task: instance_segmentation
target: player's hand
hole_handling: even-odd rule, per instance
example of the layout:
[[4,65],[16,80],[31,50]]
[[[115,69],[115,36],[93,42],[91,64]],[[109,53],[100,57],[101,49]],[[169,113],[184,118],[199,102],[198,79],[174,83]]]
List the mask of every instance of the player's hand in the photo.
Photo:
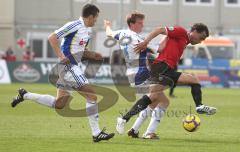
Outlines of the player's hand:
[[59,57],[61,63],[68,64],[70,63],[70,60],[67,58],[61,53]]
[[94,59],[97,60],[103,60],[103,58],[101,54],[99,53],[95,53]]
[[65,58],[60,58],[60,62],[64,64],[69,64],[70,62],[70,60],[68,58],[64,57]]
[[147,47],[148,43],[149,42],[144,41],[140,43],[135,45],[134,51],[137,53],[139,53],[145,51]]
[[107,28],[107,27],[111,27],[112,24],[111,23],[109,20],[104,20],[104,27]]

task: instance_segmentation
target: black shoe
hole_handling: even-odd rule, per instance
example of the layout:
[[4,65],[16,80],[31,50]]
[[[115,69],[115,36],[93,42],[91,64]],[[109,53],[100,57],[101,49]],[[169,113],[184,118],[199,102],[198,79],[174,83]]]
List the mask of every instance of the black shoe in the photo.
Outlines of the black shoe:
[[93,142],[100,142],[102,140],[108,140],[114,137],[115,134],[113,133],[108,134],[104,132],[106,130],[104,129],[103,129],[98,136],[94,137],[93,135]]
[[27,92],[25,89],[21,88],[18,90],[18,92],[19,94],[14,98],[11,104],[11,105],[13,108],[16,107],[17,103],[18,105],[19,103],[24,101],[24,97],[23,99],[24,94],[28,93]]
[[128,136],[131,136],[133,138],[139,138],[139,132],[135,133],[135,130],[133,128],[128,131]]

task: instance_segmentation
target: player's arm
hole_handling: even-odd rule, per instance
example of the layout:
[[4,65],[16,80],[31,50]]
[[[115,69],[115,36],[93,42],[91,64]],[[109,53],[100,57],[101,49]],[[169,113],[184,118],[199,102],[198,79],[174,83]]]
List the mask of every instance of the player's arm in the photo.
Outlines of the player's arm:
[[61,62],[69,62],[69,61],[62,52],[60,48],[59,42],[58,40],[65,37],[66,36],[78,30],[78,27],[80,23],[76,22],[78,21],[72,21],[74,22],[70,22],[66,24],[52,33],[53,34],[50,34],[48,38],[49,42],[55,53],[58,58],[60,58]]
[[111,28],[111,22],[107,20],[104,20],[104,24],[106,35],[110,37],[113,37],[113,32]]
[[166,46],[168,39],[168,37],[164,37],[160,42],[159,46],[157,51],[160,53],[161,51],[162,53],[162,51]]
[[111,22],[107,20],[104,20],[104,24],[105,30],[107,36],[112,38],[116,40],[117,40],[121,39],[119,38],[120,36],[120,32],[121,34],[122,30],[113,31],[111,28]]
[[156,37],[161,34],[163,35],[167,35],[166,29],[163,27],[158,27],[156,28],[148,35],[144,41],[136,45],[135,50],[136,52],[140,52],[145,50],[150,41]]
[[101,54],[96,52],[90,51],[89,52],[88,48],[86,48],[83,54],[83,58],[86,59],[99,60],[103,60],[103,58]]
[[54,33],[53,33],[49,35],[48,40],[56,55],[61,61],[65,59],[65,57],[62,52],[59,46],[58,36]]

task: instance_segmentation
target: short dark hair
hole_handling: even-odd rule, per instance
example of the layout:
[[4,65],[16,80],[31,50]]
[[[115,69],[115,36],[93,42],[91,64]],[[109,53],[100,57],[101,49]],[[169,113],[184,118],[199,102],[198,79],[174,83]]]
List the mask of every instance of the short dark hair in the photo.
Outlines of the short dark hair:
[[100,12],[98,8],[98,7],[92,4],[86,4],[83,8],[82,13],[82,17],[86,18],[92,15],[94,16],[92,17],[98,16],[96,15]]
[[208,38],[209,34],[209,30],[207,26],[205,24],[201,23],[195,23],[191,28],[191,32],[195,31],[195,30],[199,33],[205,32]]
[[144,14],[137,11],[133,11],[132,13],[128,14],[126,18],[128,26],[130,26],[131,23],[134,23],[132,24],[136,23],[137,19],[144,19],[145,17],[145,15]]

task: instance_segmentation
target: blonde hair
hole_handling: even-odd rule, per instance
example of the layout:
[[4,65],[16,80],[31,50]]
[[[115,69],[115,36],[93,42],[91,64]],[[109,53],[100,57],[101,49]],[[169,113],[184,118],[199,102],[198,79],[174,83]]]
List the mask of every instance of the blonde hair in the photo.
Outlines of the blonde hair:
[[141,20],[145,18],[145,15],[143,13],[136,11],[131,12],[130,14],[128,14],[126,18],[128,26],[130,26],[131,23],[134,23],[132,24],[136,23],[136,22],[139,18]]

